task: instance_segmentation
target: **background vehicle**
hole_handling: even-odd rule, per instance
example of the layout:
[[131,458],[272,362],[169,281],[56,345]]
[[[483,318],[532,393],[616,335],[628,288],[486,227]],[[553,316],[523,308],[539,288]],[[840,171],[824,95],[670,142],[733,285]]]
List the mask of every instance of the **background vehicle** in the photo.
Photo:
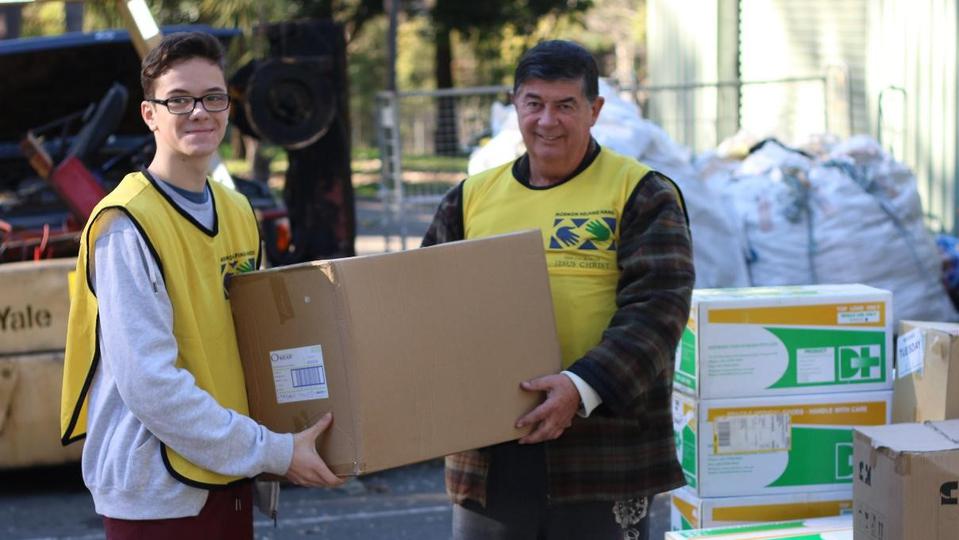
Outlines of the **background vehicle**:
[[[4,121],[0,125],[0,262],[70,256],[76,253],[79,232],[94,204],[129,172],[149,163],[154,151],[153,138],[140,117],[139,58],[126,31],[107,31],[94,33],[0,41],[0,72],[12,74],[0,88],[0,102],[7,104]],[[276,255],[283,252],[289,237],[285,211],[263,183],[235,178],[235,187],[250,198],[271,244],[267,252]],[[203,27],[169,27],[163,31],[200,30],[213,34],[226,43],[238,35],[238,31]]]

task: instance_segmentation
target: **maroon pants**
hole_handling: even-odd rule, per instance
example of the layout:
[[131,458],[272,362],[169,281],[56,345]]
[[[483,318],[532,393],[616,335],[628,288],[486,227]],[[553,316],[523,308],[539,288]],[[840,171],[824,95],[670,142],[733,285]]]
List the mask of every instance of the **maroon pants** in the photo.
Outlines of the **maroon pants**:
[[252,495],[252,482],[243,482],[237,485],[222,489],[210,491],[206,503],[197,516],[180,518],[148,520],[127,520],[104,517],[103,521],[107,539],[112,540],[222,540],[240,540],[253,538]]

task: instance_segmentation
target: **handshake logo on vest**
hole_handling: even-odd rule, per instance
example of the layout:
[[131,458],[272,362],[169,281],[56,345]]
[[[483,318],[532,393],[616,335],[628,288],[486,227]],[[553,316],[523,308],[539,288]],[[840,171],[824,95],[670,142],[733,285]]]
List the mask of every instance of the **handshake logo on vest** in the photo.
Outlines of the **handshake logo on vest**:
[[566,249],[616,251],[615,233],[617,224],[617,218],[608,216],[608,212],[585,212],[583,213],[557,213],[554,219],[549,245],[550,249]]
[[224,298],[229,298],[227,286],[230,276],[236,274],[250,272],[256,270],[256,259],[254,251],[246,253],[238,253],[227,256],[221,258],[220,265],[221,281],[223,285]]

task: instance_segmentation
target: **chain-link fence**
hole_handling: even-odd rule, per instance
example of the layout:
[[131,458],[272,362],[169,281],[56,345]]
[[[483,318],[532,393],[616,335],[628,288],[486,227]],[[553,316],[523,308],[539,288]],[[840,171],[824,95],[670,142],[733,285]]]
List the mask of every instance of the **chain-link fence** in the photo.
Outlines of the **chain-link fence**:
[[[424,232],[433,211],[445,192],[466,176],[469,154],[497,131],[499,119],[492,114],[494,103],[508,104],[510,87],[490,86],[411,92],[381,92],[378,96],[378,124],[381,171],[378,196],[383,212],[381,216],[386,245],[390,246],[390,236],[398,235],[401,249],[407,249],[407,236],[416,237]],[[771,135],[791,143],[809,134],[829,132],[848,136],[851,120],[848,78],[842,69],[833,69],[820,76],[788,78],[762,81],[737,81],[654,86],[620,89],[619,93],[638,104],[644,116],[660,125],[677,142],[697,153],[716,147],[721,141],[744,128],[757,135]]]

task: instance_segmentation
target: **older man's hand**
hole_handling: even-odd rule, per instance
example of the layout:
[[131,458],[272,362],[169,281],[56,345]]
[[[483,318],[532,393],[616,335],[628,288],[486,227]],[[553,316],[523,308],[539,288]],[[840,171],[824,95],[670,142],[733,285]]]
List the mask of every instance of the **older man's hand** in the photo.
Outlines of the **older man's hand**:
[[578,409],[580,402],[580,395],[570,378],[562,374],[555,374],[542,377],[521,383],[521,388],[526,391],[535,392],[546,392],[546,398],[544,402],[522,417],[516,423],[516,428],[523,428],[527,426],[533,426],[532,431],[519,440],[519,444],[534,444],[558,438],[571,425],[573,417]]

